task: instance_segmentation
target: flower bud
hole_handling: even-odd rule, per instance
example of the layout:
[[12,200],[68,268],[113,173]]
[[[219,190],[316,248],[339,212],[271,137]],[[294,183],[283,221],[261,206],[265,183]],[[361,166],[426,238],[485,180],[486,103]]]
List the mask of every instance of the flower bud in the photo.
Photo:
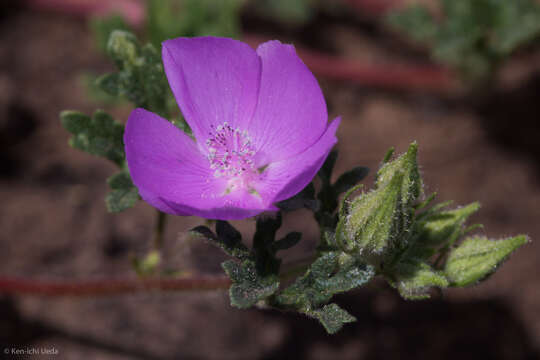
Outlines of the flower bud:
[[422,185],[416,160],[417,144],[413,142],[407,152],[392,162],[386,162],[377,173],[377,178],[374,190],[362,194],[351,201],[345,195],[336,232],[336,241],[343,251],[354,254],[370,264],[378,266],[385,257],[394,250],[403,248],[410,228],[411,221],[414,211],[413,206],[422,192]]

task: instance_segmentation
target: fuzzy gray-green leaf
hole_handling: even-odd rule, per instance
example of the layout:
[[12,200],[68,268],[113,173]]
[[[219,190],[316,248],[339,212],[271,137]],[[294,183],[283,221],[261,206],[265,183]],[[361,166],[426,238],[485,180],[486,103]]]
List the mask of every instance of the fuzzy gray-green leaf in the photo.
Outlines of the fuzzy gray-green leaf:
[[312,311],[306,314],[319,320],[329,334],[333,334],[337,332],[342,328],[344,324],[354,322],[356,321],[356,318],[341,308],[336,304],[333,303]]
[[62,124],[73,136],[69,141],[71,146],[75,148],[97,156],[107,158],[119,166],[123,166],[125,159],[123,139],[124,126],[113,119],[112,116],[101,110],[97,110],[91,117],[79,112],[73,111],[65,111],[61,112],[60,117]]
[[453,286],[461,287],[473,284],[483,279],[495,271],[502,262],[507,259],[510,254],[527,242],[527,237],[523,235],[496,241],[492,241],[485,237],[474,237],[468,238],[458,247],[451,252],[447,261],[444,271]]
[[135,205],[136,202],[140,199],[137,188],[135,187],[127,170],[124,170],[110,177],[107,181],[112,191],[107,194],[106,201],[107,208],[109,212],[121,212]]
[[411,240],[411,244],[405,256],[421,257],[426,259],[435,254],[438,249],[442,247],[451,247],[459,238],[465,234],[466,230],[464,227],[466,220],[480,208],[480,204],[475,202],[466,206],[451,210],[441,210],[438,208],[427,210],[428,214],[422,215],[420,220],[415,223],[413,229],[414,235]]
[[265,299],[275,293],[279,286],[279,278],[275,275],[261,276],[258,272],[254,262],[251,260],[246,260],[240,263],[232,260],[228,260],[221,265],[233,282],[229,290],[231,305],[241,308],[248,308],[254,305],[259,301]]
[[171,95],[159,52],[151,44],[141,45],[133,34],[119,30],[113,32],[110,36],[107,49],[109,55],[115,62],[118,68],[118,72],[104,75],[96,80],[97,85],[103,90],[111,95],[125,97],[135,105],[157,113],[163,116],[168,116],[168,105]]
[[409,258],[397,264],[392,270],[395,281],[391,281],[397,288],[403,298],[412,300],[416,300],[429,298],[429,294],[428,290],[433,287],[445,288],[449,285],[448,281],[442,272],[434,270],[429,264],[420,259]]

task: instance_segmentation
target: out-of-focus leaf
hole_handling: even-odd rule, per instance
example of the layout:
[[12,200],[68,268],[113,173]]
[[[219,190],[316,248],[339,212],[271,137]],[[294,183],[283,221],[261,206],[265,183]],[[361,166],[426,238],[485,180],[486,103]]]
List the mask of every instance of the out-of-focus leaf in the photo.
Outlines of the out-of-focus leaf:
[[120,212],[132,207],[133,207],[140,198],[136,187],[135,187],[127,170],[122,170],[122,171],[110,177],[107,181],[111,189],[111,190],[106,197],[106,204],[109,212]]
[[91,154],[106,158],[110,160],[119,166],[123,166],[125,159],[123,140],[123,136],[124,126],[113,119],[112,116],[101,110],[97,110],[91,117],[79,112],[73,111],[65,111],[61,112],[60,117],[62,124],[73,136],[69,141],[70,145],[75,148]]
[[137,107],[141,107],[156,113],[166,118],[168,117],[168,107],[171,96],[172,97],[162,64],[160,53],[150,44],[142,46],[134,35],[128,32],[116,30],[112,32],[108,42],[107,51],[109,55],[115,62],[119,70],[115,73],[106,74],[97,79],[96,83],[102,90],[113,96],[121,96],[126,98]]

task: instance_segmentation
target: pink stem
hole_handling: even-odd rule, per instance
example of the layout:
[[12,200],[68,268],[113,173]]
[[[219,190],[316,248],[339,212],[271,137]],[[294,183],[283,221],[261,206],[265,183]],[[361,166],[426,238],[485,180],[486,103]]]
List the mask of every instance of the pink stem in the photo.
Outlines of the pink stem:
[[65,296],[100,296],[126,294],[149,291],[189,291],[206,290],[225,289],[230,286],[230,280],[224,276],[199,276],[201,277],[171,278],[161,278],[139,279],[134,278],[122,279],[108,279],[76,281],[52,281],[32,280],[21,278],[0,277],[0,294],[46,296],[54,297]]

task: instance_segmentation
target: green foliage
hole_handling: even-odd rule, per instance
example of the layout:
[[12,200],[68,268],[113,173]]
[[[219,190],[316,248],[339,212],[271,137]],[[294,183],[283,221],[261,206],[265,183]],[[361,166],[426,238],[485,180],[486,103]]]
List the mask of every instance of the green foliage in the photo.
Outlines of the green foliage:
[[284,211],[293,211],[302,208],[306,208],[314,212],[315,219],[323,229],[333,229],[337,222],[337,216],[336,212],[338,205],[338,198],[341,194],[346,192],[360,181],[367,176],[369,169],[365,167],[356,167],[342,174],[335,183],[330,182],[338,155],[337,150],[333,150],[328,156],[317,175],[321,181],[320,189],[316,191],[314,184],[311,183],[299,193],[293,197],[277,204],[280,209]]
[[141,45],[133,34],[118,30],[112,33],[109,39],[107,51],[119,70],[118,72],[103,75],[97,79],[97,84],[102,90],[111,95],[125,97],[137,107],[141,107],[167,118],[172,97],[163,67],[160,54],[151,44]]
[[289,24],[301,25],[306,23],[312,19],[315,14],[314,7],[314,0],[257,0],[252,3],[255,12],[267,18],[271,18]]
[[277,251],[294,243],[298,235],[290,234],[285,238],[276,242],[275,235],[281,224],[281,214],[274,218],[265,218],[261,217],[257,220],[256,231],[253,242],[253,247],[251,251],[243,244],[241,234],[231,225],[226,221],[216,221],[216,234],[206,227],[200,226],[195,228],[190,232],[194,235],[208,240],[236,259],[224,262],[222,266],[232,282],[229,292],[231,305],[241,308],[248,308],[267,298],[278,290],[279,284],[279,269],[281,261],[274,256]]
[[452,250],[446,263],[444,272],[450,281],[452,286],[456,286],[461,287],[473,284],[485,278],[496,270],[499,265],[508,258],[509,255],[528,241],[526,236],[522,235],[501,240],[495,241],[490,240],[484,237],[472,237],[468,238],[458,247]]
[[503,59],[519,47],[523,46],[540,36],[540,5],[533,0],[441,0],[442,9],[445,16],[441,19],[435,19],[425,7],[417,5],[391,13],[388,17],[389,24],[398,30],[407,34],[414,40],[426,44],[431,47],[433,57],[438,61],[455,68],[462,72],[465,78],[472,81],[487,80]]
[[91,117],[79,112],[73,111],[65,111],[61,112],[60,117],[62,124],[73,136],[69,141],[70,145],[75,148],[84,151],[88,153],[108,159],[123,169],[118,173],[110,177],[107,181],[112,191],[106,196],[106,204],[109,212],[119,212],[131,207],[140,199],[137,188],[133,184],[128,171],[125,167],[125,157],[123,141],[124,126],[113,119],[112,116],[101,110],[97,110]]
[[417,258],[406,258],[394,265],[388,273],[392,273],[395,278],[388,277],[389,282],[396,287],[402,297],[411,300],[416,300],[425,299],[430,297],[428,292],[429,288],[434,287],[444,288],[448,286],[448,281],[442,272],[436,270],[427,262]]
[[[352,188],[344,197],[339,213],[339,221],[336,229],[335,245],[359,262],[371,264],[406,299],[424,299],[429,297],[429,290],[434,287],[463,286],[482,279],[494,270],[496,266],[512,252],[526,241],[525,236],[494,242],[481,238],[466,241],[460,246],[452,250],[461,238],[478,226],[465,227],[466,220],[480,208],[479,204],[475,203],[455,209],[447,209],[448,203],[439,204],[425,210],[433,200],[435,195],[430,196],[426,200],[418,202],[423,190],[417,163],[417,146],[413,142],[406,153],[392,161],[393,149],[387,153],[378,172],[374,190],[362,194],[351,200],[353,194],[359,187]],[[332,234],[328,233],[328,243],[332,244]],[[444,261],[449,251],[451,251],[445,266]]]
[[120,212],[132,207],[133,207],[140,198],[137,189],[132,181],[128,171],[125,169],[108,178],[107,182],[112,191],[106,196],[106,205],[109,212]]
[[386,156],[382,166],[378,172],[374,190],[362,194],[353,200],[349,200],[350,193],[344,197],[339,221],[336,230],[336,240],[341,249],[349,253],[354,253],[369,263],[378,266],[389,253],[402,246],[402,240],[409,232],[414,210],[413,206],[423,190],[416,160],[417,146],[414,142],[409,148],[408,152],[390,163],[389,158],[391,154]]
[[211,242],[229,255],[242,260],[248,259],[250,256],[250,251],[242,242],[242,238],[240,232],[227,222],[219,220],[216,223],[216,235],[208,228],[204,226],[199,226],[191,230],[190,232],[192,236],[200,237],[206,239]]
[[105,92],[98,86],[96,82],[98,75],[91,72],[85,72],[79,76],[79,81],[81,85],[86,91],[86,95],[91,102],[101,104],[108,106],[120,105],[125,102],[125,99],[113,96]]
[[[315,218],[321,228],[323,235],[325,231],[334,231],[338,221],[337,210],[339,204],[338,199],[341,194],[347,192],[368,175],[369,169],[365,167],[356,167],[342,174],[335,183],[331,182],[335,165],[338,155],[337,150],[333,150],[328,156],[317,175],[321,181],[320,189],[316,195],[317,202],[318,206],[314,213]],[[325,237],[322,235],[322,242],[319,248],[324,249],[331,246],[324,241]]]
[[333,303],[332,304],[326,305],[321,308],[310,311],[308,315],[309,315],[319,320],[329,334],[333,334],[337,332],[347,323],[355,322],[356,318],[341,308],[337,304]]
[[238,38],[240,33],[239,13],[243,0],[229,0],[225,1],[205,0],[147,0],[147,30],[151,41],[157,48],[164,40],[184,36],[189,37],[198,36],[217,36]]
[[103,157],[113,162],[119,166],[123,166],[125,157],[123,142],[123,133],[124,129],[123,125],[117,122],[108,114],[102,110],[98,110],[90,117],[80,112],[72,111],[65,111],[61,112],[60,117],[62,124],[73,136],[69,141],[70,145],[75,148],[97,156]]
[[427,259],[434,255],[440,250],[449,248],[467,232],[464,226],[467,219],[473,214],[478,211],[480,207],[480,203],[472,203],[470,205],[451,210],[442,210],[445,206],[442,207],[438,206],[418,215],[415,221],[413,232],[414,235],[410,237],[406,256]]
[[116,30],[122,30],[129,31],[130,29],[123,17],[119,15],[112,15],[104,17],[95,17],[91,19],[90,23],[90,27],[93,33],[96,43],[97,48],[103,52],[107,52],[107,45],[111,34]]
[[[434,287],[444,288],[450,285],[445,273],[437,269],[438,262],[442,260],[448,249],[452,247],[468,230],[465,226],[466,220],[480,208],[479,203],[474,203],[467,206],[451,210],[444,210],[448,204],[442,203],[417,215],[408,236],[404,238],[402,250],[394,253],[392,259],[388,262],[384,272],[392,285],[396,287],[402,296],[407,299],[422,299],[429,298],[429,288]],[[435,254],[440,254],[434,264],[429,261]]]
[[259,301],[264,299],[275,293],[279,286],[279,278],[275,275],[263,276],[258,272],[256,264],[253,260],[246,260],[240,263],[232,260],[228,260],[221,265],[232,281],[231,287],[229,291],[231,305],[241,308],[248,308],[254,305]]
[[[272,298],[272,305],[284,309],[293,309],[320,320],[330,334],[339,330],[344,323],[356,320],[335,304],[324,306],[336,294],[348,291],[361,286],[368,282],[374,275],[373,268],[342,252],[336,251],[321,254],[302,277],[298,278],[294,283]],[[340,315],[333,317],[332,313]]]

